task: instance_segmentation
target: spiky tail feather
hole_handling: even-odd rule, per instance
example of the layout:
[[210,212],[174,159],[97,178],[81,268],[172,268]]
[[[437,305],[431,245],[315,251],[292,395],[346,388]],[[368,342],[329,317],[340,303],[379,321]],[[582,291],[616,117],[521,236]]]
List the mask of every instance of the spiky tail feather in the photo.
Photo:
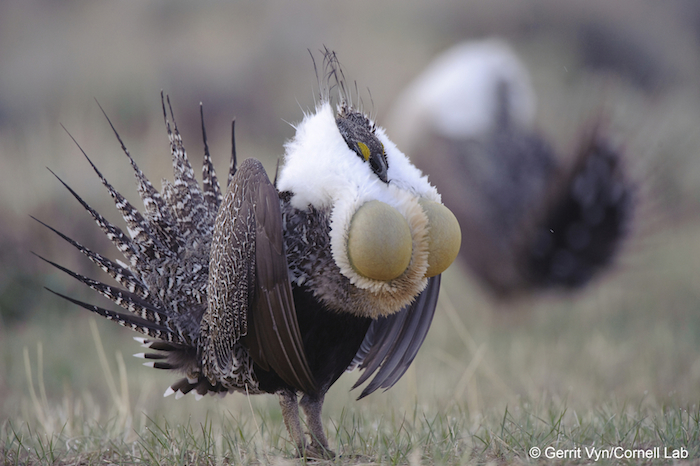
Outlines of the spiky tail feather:
[[613,260],[630,227],[634,201],[634,186],[625,177],[620,154],[596,130],[585,140],[569,177],[557,189],[559,193],[551,197],[557,200],[548,210],[535,237],[527,261],[527,268],[531,280],[541,285],[574,288],[584,284]]
[[117,312],[102,308],[98,306],[83,302],[57,292],[48,288],[45,288],[50,292],[77,305],[93,312],[119,324],[146,335],[150,337],[169,342],[175,342],[179,340],[177,333],[174,332],[163,325],[155,323],[137,316]]
[[[111,300],[130,313],[116,312],[74,299],[53,290],[49,291],[77,305],[154,339],[138,339],[143,345],[158,352],[137,354],[148,360],[147,365],[155,368],[181,371],[188,376],[176,382],[167,390],[180,396],[193,390],[199,396],[209,393],[224,393],[228,390],[219,383],[213,385],[201,375],[197,345],[202,302],[206,304],[206,297],[195,285],[207,282],[208,250],[214,220],[223,196],[209,152],[201,103],[202,133],[204,143],[203,188],[197,183],[174,118],[169,98],[161,94],[164,119],[170,142],[175,179],[173,183],[165,182],[163,196],[157,191],[139,168],[104,110],[99,106],[133,169],[138,185],[138,191],[144,205],[144,215],[134,207],[109,183],[73,137],[69,134],[110,194],[127,225],[129,236],[93,209],[71,188],[53,172],[56,177],[90,214],[105,234],[128,261],[129,266],[108,259],[88,249],[59,231],[36,219],[78,250],[107,273],[124,288],[114,287],[78,274],[40,256],[45,261]],[[228,179],[232,178],[236,171],[235,137],[232,124],[232,154]],[[172,121],[172,127],[166,111],[166,99]],[[190,288],[183,290],[175,285],[189,284]]]
[[94,252],[78,243],[64,234],[45,223],[32,216],[31,218],[35,220],[56,234],[77,249],[112,277],[116,281],[128,290],[143,299],[148,299],[150,294],[146,286],[128,269]]
[[[170,210],[160,194],[153,186],[135,162],[129,151],[109,118],[98,102],[97,104],[108,122],[124,153],[128,158],[133,170],[138,183],[138,192],[144,205],[146,218],[150,220],[154,233],[160,238],[161,242],[174,252],[179,254],[182,250],[184,246],[179,239],[179,230]],[[164,97],[161,92],[161,99]]]
[[[165,391],[164,396],[175,395],[177,399],[193,391],[197,399],[208,394],[224,394],[229,391],[219,383],[212,385],[208,379],[201,374],[198,367],[191,367],[189,363],[196,355],[187,353],[193,350],[173,343],[156,340],[151,340],[139,337],[133,337],[141,346],[157,352],[149,353],[138,353],[133,355],[138,358],[146,359],[145,366],[161,369],[178,369],[188,376],[175,382]],[[186,354],[189,358],[183,358],[182,354]]]

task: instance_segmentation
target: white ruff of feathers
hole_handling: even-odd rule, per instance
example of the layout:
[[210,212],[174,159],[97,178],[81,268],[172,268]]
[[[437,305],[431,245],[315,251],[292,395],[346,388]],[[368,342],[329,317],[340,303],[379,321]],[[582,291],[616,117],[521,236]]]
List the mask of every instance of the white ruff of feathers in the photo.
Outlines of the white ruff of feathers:
[[505,85],[508,111],[514,124],[526,128],[533,124],[536,107],[536,101],[527,70],[507,44],[495,38],[481,41],[469,42],[456,45],[442,54],[403,92],[391,117],[392,127],[399,131],[397,139],[402,144],[414,144],[415,135],[424,134],[427,128],[451,139],[465,139],[479,137],[493,130],[499,108],[498,85]]
[[[389,184],[382,182],[367,164],[348,147],[337,127],[333,110],[328,102],[320,102],[315,113],[307,115],[296,128],[296,136],[286,144],[285,163],[280,173],[277,186],[279,190],[292,192],[291,204],[295,209],[306,210],[310,205],[319,210],[331,210],[331,248],[334,260],[343,273],[354,286],[385,296],[381,297],[395,302],[396,310],[412,301],[427,284],[425,273],[427,269],[427,217],[418,203],[421,198],[441,203],[440,195],[428,180],[388,138],[382,128],[377,128],[375,134],[384,146],[387,160]],[[408,269],[400,277],[387,282],[375,280],[359,275],[351,266],[347,254],[347,237],[351,219],[359,207],[371,200],[381,201],[397,209],[408,222],[413,242],[413,253]],[[398,303],[398,296],[407,297]]]

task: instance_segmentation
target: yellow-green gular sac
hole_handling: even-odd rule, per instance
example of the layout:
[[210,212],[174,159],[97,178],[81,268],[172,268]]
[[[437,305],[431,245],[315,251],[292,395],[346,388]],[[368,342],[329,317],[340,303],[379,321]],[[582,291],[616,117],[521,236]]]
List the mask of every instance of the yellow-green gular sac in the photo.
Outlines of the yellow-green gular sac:
[[353,268],[360,274],[368,278],[383,281],[390,281],[400,276],[408,267],[412,254],[412,238],[408,223],[398,210],[381,201],[374,200],[364,203],[355,213],[351,221],[348,236],[348,258]]
[[441,273],[448,268],[457,257],[461,243],[461,230],[458,221],[452,212],[446,207],[439,203],[422,199],[419,202],[428,218],[429,229],[428,234],[429,250],[427,277],[435,276]]

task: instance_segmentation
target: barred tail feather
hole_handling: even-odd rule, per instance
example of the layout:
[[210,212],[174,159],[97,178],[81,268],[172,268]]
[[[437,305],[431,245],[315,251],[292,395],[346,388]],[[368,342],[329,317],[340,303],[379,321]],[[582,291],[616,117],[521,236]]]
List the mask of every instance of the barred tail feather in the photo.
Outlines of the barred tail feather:
[[[175,216],[181,225],[181,231],[186,237],[196,232],[203,234],[209,234],[213,225],[213,217],[209,223],[210,218],[200,187],[194,176],[194,171],[189,161],[178,129],[175,120],[169,97],[161,94],[165,124],[170,142],[173,160],[174,182],[170,187],[170,194],[174,199],[170,202],[175,212]],[[168,119],[164,101],[167,100],[172,122],[172,128]]]
[[133,314],[153,323],[167,325],[168,321],[168,315],[163,311],[129,291],[113,287],[81,275],[66,268],[37,254],[34,255],[60,270],[66,273],[82,283],[106,297],[121,307],[127,310]]
[[55,233],[81,252],[108,274],[116,281],[132,293],[143,299],[148,299],[151,294],[146,286],[131,271],[83,246],[69,237],[45,223],[32,216],[32,218]]
[[134,243],[139,249],[142,256],[152,258],[159,258],[162,256],[172,256],[173,252],[161,244],[151,233],[149,225],[140,212],[109,183],[95,165],[72,135],[66,130],[68,134],[85,157],[90,164],[102,183],[108,190],[122,216],[126,222],[129,233]]
[[209,213],[214,216],[211,220],[213,225],[217,211],[220,205],[223,200],[223,196],[211,157],[208,144],[204,121],[203,106],[200,101],[200,114],[202,134],[204,146],[204,157],[202,169],[203,187],[203,195],[208,207]]
[[183,244],[179,241],[180,233],[177,224],[174,219],[170,209],[166,204],[161,195],[155,188],[138,166],[128,150],[116,129],[104,110],[97,102],[97,104],[105,117],[120,145],[122,150],[128,158],[133,169],[136,178],[138,182],[138,191],[144,205],[145,214],[153,227],[153,231],[163,244],[174,253],[179,254],[183,248]]
[[57,292],[51,289],[45,288],[50,292],[66,300],[128,328],[146,335],[152,338],[178,343],[186,345],[179,333],[174,332],[168,328],[161,324],[155,323],[134,315],[125,314],[109,310],[98,306],[83,302]]
[[49,169],[49,170],[69,191],[76,199],[92,216],[98,225],[117,248],[126,258],[134,269],[141,271],[145,269],[147,265],[134,245],[131,239],[124,234],[121,229],[115,226],[108,221],[101,215],[87,204],[80,196],[57,175]]
[[[202,194],[199,186],[195,178],[194,170],[190,162],[183,144],[183,142],[174,118],[174,114],[169,97],[161,93],[161,98],[164,99],[162,103],[163,107],[163,114],[166,127],[171,146],[171,150],[173,159],[174,176],[177,184],[178,180],[186,185],[194,197],[198,197]],[[172,128],[168,118],[165,105],[166,100],[172,121]]]

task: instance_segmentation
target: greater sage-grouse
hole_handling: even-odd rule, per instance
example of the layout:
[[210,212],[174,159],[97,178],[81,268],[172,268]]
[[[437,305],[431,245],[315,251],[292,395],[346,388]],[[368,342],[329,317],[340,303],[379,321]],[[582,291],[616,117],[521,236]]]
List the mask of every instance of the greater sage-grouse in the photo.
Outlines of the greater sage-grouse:
[[625,174],[620,151],[608,142],[601,128],[594,128],[582,138],[577,153],[568,159],[556,156],[548,143],[534,128],[535,98],[527,71],[510,48],[499,39],[461,43],[440,55],[401,93],[387,122],[393,137],[417,167],[425,171],[441,193],[444,205],[455,213],[463,232],[460,259],[493,294],[499,297],[511,297],[543,289],[578,289],[611,263],[627,233],[633,208],[633,186]]
[[[160,193],[151,185],[114,131],[135,172],[145,212],[141,213],[116,191],[90,161],[127,223],[128,235],[102,217],[66,185],[126,259],[126,264],[100,255],[53,230],[114,278],[122,287],[104,284],[49,262],[115,302],[129,312],[115,312],[58,294],[71,302],[146,335],[138,340],[153,352],[141,354],[152,367],[178,371],[186,376],[171,385],[165,393],[204,395],[231,392],[278,394],[285,424],[301,455],[332,456],[320,421],[324,395],[345,370],[364,369],[356,387],[374,376],[359,397],[393,386],[406,371],[423,342],[434,315],[442,271],[456,258],[461,239],[457,220],[441,203],[440,194],[366,115],[353,106],[334,54],[326,51],[324,62],[326,75],[315,111],[306,115],[285,147],[284,163],[274,186],[258,160],[248,158],[236,169],[235,144],[225,194],[220,189],[208,149],[203,122],[204,156],[202,187],[197,183],[170,108],[170,123],[163,100],[163,110],[173,158],[174,182],[165,182]],[[309,431],[309,442],[301,429],[298,405],[304,410]],[[331,105],[331,92],[339,94],[336,112]]]

